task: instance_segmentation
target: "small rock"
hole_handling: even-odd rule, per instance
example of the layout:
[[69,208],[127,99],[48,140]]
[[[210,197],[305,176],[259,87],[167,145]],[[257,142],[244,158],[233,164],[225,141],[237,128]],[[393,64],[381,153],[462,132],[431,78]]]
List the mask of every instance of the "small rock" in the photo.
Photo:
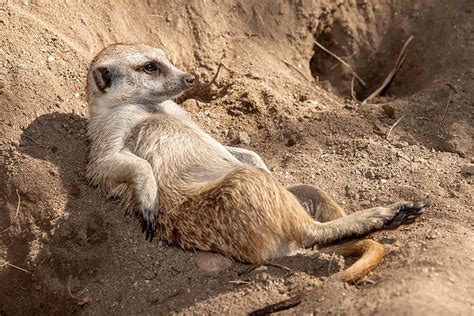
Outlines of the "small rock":
[[373,179],[375,176],[374,172],[371,170],[370,170],[365,173],[365,177],[369,179]]
[[247,77],[251,79],[261,79],[261,77],[259,73],[253,72],[249,72],[251,73],[247,73],[246,76]]
[[287,146],[290,147],[296,145],[296,143],[297,143],[295,138],[292,136],[291,135],[287,142]]
[[304,102],[304,103],[308,105],[312,108],[315,109],[324,110],[325,108],[325,106],[321,104],[321,103],[316,100],[308,100]]
[[237,138],[238,138],[238,133],[233,129],[229,129],[226,135],[229,139],[233,140]]
[[404,148],[409,146],[409,143],[405,141],[402,141],[395,143],[395,146],[399,148]]
[[406,142],[410,145],[416,145],[417,143],[416,139],[410,134],[408,134],[400,136],[399,140],[402,141]]
[[470,176],[474,175],[474,164],[466,164],[461,167],[461,174],[465,176]]
[[387,116],[391,118],[393,118],[395,113],[394,109],[391,105],[387,104],[383,104],[385,105],[382,105],[382,108]]
[[259,272],[260,272],[268,270],[267,266],[263,265],[260,266],[254,269],[254,271]]
[[54,62],[55,61],[55,57],[51,55],[50,56],[49,55],[47,59],[48,61],[49,62]]
[[426,238],[430,240],[436,239],[436,237],[437,237],[435,232],[431,231],[427,234]]
[[249,145],[251,141],[250,142],[250,138],[249,135],[245,132],[240,132],[238,138],[240,143],[247,145]]

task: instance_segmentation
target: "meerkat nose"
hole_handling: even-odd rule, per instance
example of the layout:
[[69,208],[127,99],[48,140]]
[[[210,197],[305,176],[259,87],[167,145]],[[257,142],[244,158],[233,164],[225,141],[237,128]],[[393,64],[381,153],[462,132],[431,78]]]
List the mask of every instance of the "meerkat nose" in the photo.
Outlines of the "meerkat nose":
[[195,85],[194,84],[195,80],[195,76],[188,74],[189,75],[185,75],[184,80],[185,84],[189,86]]

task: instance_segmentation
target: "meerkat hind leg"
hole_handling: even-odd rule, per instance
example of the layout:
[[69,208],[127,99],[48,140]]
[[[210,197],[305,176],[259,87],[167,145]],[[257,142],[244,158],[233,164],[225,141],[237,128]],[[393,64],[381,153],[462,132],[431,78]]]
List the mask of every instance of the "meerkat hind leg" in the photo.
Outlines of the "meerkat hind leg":
[[[296,196],[300,203],[310,215],[318,221],[323,222],[327,222],[341,217],[346,216],[342,208],[335,203],[326,193],[315,186],[311,185],[300,184],[287,187],[287,188],[292,194]],[[205,272],[214,273],[219,272],[228,268],[232,265],[232,261],[224,256],[215,253],[207,252],[201,252],[195,256],[195,263],[198,268],[199,269]]]
[[322,190],[313,185],[301,184],[293,185],[286,188],[289,191],[298,199],[301,205],[305,208],[306,212],[319,222],[327,222],[346,216],[344,210],[327,194]]
[[[346,269],[336,274],[337,279],[346,282],[354,282],[362,278],[379,265],[383,261],[384,255],[384,247],[379,243],[370,239],[356,239],[333,245],[331,243],[318,245],[321,252],[341,255],[345,257],[358,257],[358,260]],[[307,212],[316,220],[322,223],[333,221],[346,216],[342,208],[335,203],[325,192],[312,185],[307,185],[301,184],[288,187],[286,188],[295,195]],[[424,209],[427,205],[420,203],[415,204],[403,202],[399,202],[388,206],[389,209],[395,210],[395,214],[393,218],[385,223],[382,229],[394,229],[404,224],[410,224],[420,215],[424,212]]]

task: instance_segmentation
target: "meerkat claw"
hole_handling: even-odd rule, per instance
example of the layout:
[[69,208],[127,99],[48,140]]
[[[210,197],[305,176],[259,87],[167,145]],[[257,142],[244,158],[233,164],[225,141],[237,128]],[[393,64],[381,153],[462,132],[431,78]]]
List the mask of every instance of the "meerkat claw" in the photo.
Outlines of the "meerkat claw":
[[150,216],[147,216],[143,214],[141,218],[142,233],[145,233],[145,240],[149,240],[151,242],[155,236],[156,226],[155,216],[154,215]]
[[415,203],[402,203],[396,207],[396,211],[394,217],[384,225],[384,229],[395,229],[402,225],[412,224],[416,219],[418,217],[423,214],[425,210],[429,205],[426,203],[420,202]]

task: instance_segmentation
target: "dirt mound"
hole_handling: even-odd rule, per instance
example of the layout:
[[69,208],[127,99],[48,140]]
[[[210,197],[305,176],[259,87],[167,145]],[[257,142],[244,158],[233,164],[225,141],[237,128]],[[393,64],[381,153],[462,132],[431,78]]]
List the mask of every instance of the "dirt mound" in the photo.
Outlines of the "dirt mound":
[[[473,198],[473,86],[472,4],[468,1],[396,1],[373,4],[366,1],[306,1],[291,3],[283,1],[236,2],[227,0],[186,2],[149,1],[135,5],[127,2],[49,3],[38,1],[8,1],[0,5],[1,44],[0,83],[0,181],[0,314],[90,314],[223,313],[242,314],[304,292],[303,302],[289,311],[346,314],[386,313],[391,314],[472,314],[474,269]],[[387,254],[384,264],[357,285],[342,284],[330,277],[352,261],[313,252],[274,261],[292,270],[264,266],[247,273],[249,267],[240,263],[216,275],[207,275],[195,269],[193,252],[145,241],[134,220],[124,216],[113,201],[108,201],[84,179],[87,151],[86,129],[87,115],[83,92],[86,67],[93,56],[105,45],[115,42],[142,42],[163,47],[172,61],[182,68],[197,74],[202,82],[209,82],[221,67],[213,88],[185,96],[183,105],[206,130],[225,144],[236,143],[260,153],[274,174],[282,183],[315,183],[351,211],[405,199],[428,199],[432,206],[420,222],[397,231],[380,233],[372,236],[384,244]],[[355,97],[362,99],[379,86],[392,67],[405,40],[413,34],[415,38],[408,48],[407,58],[392,82],[373,103],[361,105],[350,97],[352,73],[315,44],[315,40],[350,64],[367,85],[354,82]]]

